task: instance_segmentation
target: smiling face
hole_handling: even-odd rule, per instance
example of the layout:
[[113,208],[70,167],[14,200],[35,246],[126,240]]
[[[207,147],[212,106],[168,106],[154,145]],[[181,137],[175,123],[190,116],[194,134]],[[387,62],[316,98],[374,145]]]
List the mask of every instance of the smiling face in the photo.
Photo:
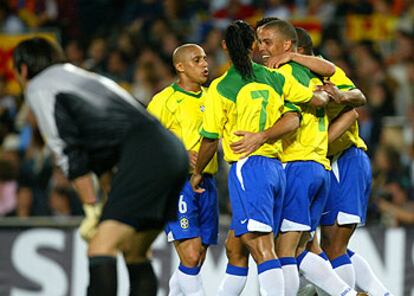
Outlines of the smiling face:
[[199,84],[203,84],[207,81],[208,77],[208,68],[207,57],[204,51],[200,46],[196,45],[190,45],[186,47],[179,49],[179,52],[176,52],[175,63],[175,67],[177,71],[180,76],[185,79]]
[[276,28],[271,26],[262,26],[257,29],[258,49],[265,65],[270,57],[275,57],[287,52],[293,51],[293,42],[283,34]]

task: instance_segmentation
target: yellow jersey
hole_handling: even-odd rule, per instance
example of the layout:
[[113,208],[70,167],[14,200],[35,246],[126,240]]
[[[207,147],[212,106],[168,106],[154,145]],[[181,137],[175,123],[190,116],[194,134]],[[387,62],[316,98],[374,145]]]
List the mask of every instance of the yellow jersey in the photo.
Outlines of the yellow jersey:
[[[359,135],[359,129],[358,124],[356,121],[342,136],[329,145],[328,156],[331,156],[339,153],[347,149],[352,146],[355,146],[362,149],[366,151],[367,147],[365,143]],[[336,85],[340,90],[345,91],[350,90],[355,88],[354,84],[346,75],[344,71],[341,68],[337,67],[335,73],[331,78],[330,76],[330,81]],[[331,101],[326,107],[326,111],[330,122],[333,120],[344,110],[346,106],[341,104],[337,104]]]
[[[327,157],[328,147],[328,127],[329,121],[324,108],[317,108],[309,104],[301,104],[302,114],[302,118],[300,127],[286,136],[282,139],[283,151],[281,158],[282,162],[299,161],[314,161],[323,165],[326,169],[330,170],[330,163]],[[280,68],[281,72],[292,76],[302,85],[313,92],[317,85],[322,85],[322,80],[307,68],[294,62],[291,62],[284,65]]]
[[[200,129],[202,124],[204,108],[206,97],[206,89],[204,88],[198,92],[191,92],[183,89],[175,83],[174,83],[160,92],[156,94],[150,102],[147,109],[154,116],[168,129],[174,133],[181,140],[188,151],[194,151],[198,152],[200,147],[201,142]],[[218,166],[217,155],[215,155],[211,162],[207,165],[203,172],[206,173],[215,174],[218,170]]]
[[[298,102],[308,102],[312,97],[312,92],[298,83],[289,75],[285,75],[276,70],[272,70],[253,62],[254,79],[244,80],[233,65],[223,75],[212,82],[209,88],[201,133],[203,137],[214,139],[222,138],[222,143],[225,160],[229,162],[238,161],[243,155],[234,153],[229,145],[241,139],[233,134],[236,131],[260,132],[270,127],[286,112],[300,112],[299,108],[292,103],[285,104],[285,99],[292,97]],[[273,158],[280,157],[282,147],[279,140],[274,144],[265,144],[251,154]]]

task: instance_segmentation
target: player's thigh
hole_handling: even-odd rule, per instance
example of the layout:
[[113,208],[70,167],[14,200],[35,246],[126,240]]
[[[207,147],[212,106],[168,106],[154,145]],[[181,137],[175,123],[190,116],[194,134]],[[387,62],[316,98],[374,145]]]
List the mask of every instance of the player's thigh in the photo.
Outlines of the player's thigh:
[[106,255],[115,257],[122,243],[129,237],[133,235],[135,231],[134,228],[126,224],[113,220],[106,220],[99,224],[98,228],[96,233],[89,244],[88,251],[88,256]]
[[137,263],[142,262],[148,260],[149,255],[151,246],[159,234],[161,230],[157,229],[152,230],[140,231],[134,233],[134,234],[126,239],[121,245],[121,249],[124,255],[125,261],[128,263]]
[[294,257],[301,237],[302,236],[302,232],[298,231],[290,231],[288,232],[280,232],[276,238],[275,241],[275,250],[278,257]]

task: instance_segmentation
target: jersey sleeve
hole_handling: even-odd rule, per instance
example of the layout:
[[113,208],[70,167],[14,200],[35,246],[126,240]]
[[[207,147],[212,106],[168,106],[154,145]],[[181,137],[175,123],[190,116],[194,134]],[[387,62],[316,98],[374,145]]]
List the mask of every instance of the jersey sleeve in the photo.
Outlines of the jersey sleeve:
[[282,115],[291,112],[295,112],[299,114],[299,116],[302,112],[301,108],[299,106],[288,101],[285,101],[283,108]]
[[286,100],[292,103],[298,104],[301,103],[307,103],[311,100],[313,96],[313,92],[308,88],[299,83],[291,74],[285,73],[283,75],[285,79],[283,87],[283,92],[285,99]]
[[220,95],[215,87],[210,86],[207,92],[205,104],[205,110],[204,110],[202,127],[199,134],[203,137],[211,139],[217,139],[221,138],[222,134],[222,129],[224,125],[225,115],[222,104],[223,104],[221,95]]
[[338,89],[342,91],[346,91],[351,90],[356,88],[355,84],[352,81],[352,80],[347,77],[345,73],[341,68],[337,67],[336,66],[336,70],[333,76],[330,77],[330,81],[335,84],[338,88]]
[[[80,129],[74,117],[76,116],[63,104],[54,104],[54,96],[45,90],[27,92],[27,99],[31,108],[35,115],[41,133],[46,143],[56,157],[57,164],[68,178],[72,180],[78,177],[85,175],[90,172],[87,150],[86,152],[80,142]],[[67,96],[71,94],[61,94]],[[59,93],[56,97],[59,99]]]

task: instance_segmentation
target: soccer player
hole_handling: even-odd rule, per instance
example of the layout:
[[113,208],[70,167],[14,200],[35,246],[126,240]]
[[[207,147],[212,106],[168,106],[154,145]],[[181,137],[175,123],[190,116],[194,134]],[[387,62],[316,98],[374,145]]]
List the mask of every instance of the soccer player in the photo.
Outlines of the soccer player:
[[[281,149],[281,143],[264,143],[254,152],[246,155],[234,153],[229,145],[237,141],[240,135],[237,131],[252,133],[262,131],[267,134],[275,130],[269,130],[284,112],[284,101],[287,93],[298,101],[323,100],[322,98],[313,96],[311,91],[297,83],[291,76],[272,71],[251,61],[252,46],[255,40],[255,33],[249,25],[241,21],[236,21],[226,29],[223,47],[229,54],[232,64],[227,72],[213,81],[209,88],[201,134],[203,138],[196,166],[190,181],[195,191],[203,191],[200,185],[202,178],[201,172],[216,152],[219,138],[222,138],[225,160],[232,164],[229,175],[229,191],[232,210],[232,222],[226,246],[229,258],[225,279],[219,289],[219,295],[239,295],[244,286],[248,270],[246,253],[250,253],[258,266],[260,291],[264,295],[284,295],[284,280],[279,261],[274,250],[274,233],[278,233],[280,216],[285,186],[285,177],[279,160]],[[280,129],[287,133],[297,128],[299,124],[298,115],[289,118],[297,124],[287,124]],[[234,259],[231,255],[235,247],[244,257]],[[290,111],[299,111],[295,105],[288,103],[285,107]]]
[[[328,201],[321,220],[322,230],[322,247],[339,276],[352,287],[356,286],[374,296],[392,295],[390,291],[380,282],[365,259],[347,248],[350,239],[356,227],[365,223],[367,204],[371,188],[371,169],[370,162],[365,152],[368,148],[359,135],[356,112],[353,108],[365,104],[366,100],[363,94],[346,75],[342,69],[336,67],[335,73],[323,87],[335,101],[328,104],[326,110],[330,121],[329,134],[329,146],[328,155],[333,159],[331,175],[331,186],[328,197]],[[302,53],[312,55],[314,50],[311,38],[305,30],[297,29]]]
[[[99,175],[116,167],[116,171],[111,184],[111,190],[103,210],[100,224],[88,247],[90,281],[88,289],[88,296],[115,296],[117,292],[116,256],[119,249],[126,239],[152,229],[161,230],[166,222],[174,219],[176,214],[175,207],[178,201],[178,195],[188,173],[188,156],[181,142],[155,119],[147,113],[139,102],[111,80],[64,62],[62,51],[58,46],[42,38],[32,38],[19,43],[13,53],[13,60],[16,75],[25,92],[25,96],[35,115],[46,143],[56,155],[58,165],[73,183],[83,203],[92,204],[96,203],[96,193],[93,186],[92,173]],[[131,288],[131,295],[143,295],[132,283]]]
[[[167,223],[166,231],[169,241],[173,242],[180,259],[180,266],[173,274],[170,281],[170,295],[203,295],[203,289],[199,272],[209,245],[217,244],[218,234],[218,205],[216,185],[213,176],[218,171],[218,164],[216,155],[203,171],[203,186],[206,190],[202,193],[194,193],[188,179],[179,196],[177,212],[177,221]],[[158,118],[163,125],[175,133],[183,142],[189,154],[191,168],[188,174],[191,174],[196,161],[201,139],[199,132],[202,122],[206,93],[206,89],[202,87],[208,77],[208,66],[204,50],[196,44],[184,44],[174,50],[173,57],[173,63],[178,76],[178,81],[169,86],[154,96],[148,107],[148,111]]]
[[[313,232],[318,225],[320,217],[326,201],[329,187],[329,162],[326,157],[328,140],[327,128],[328,122],[323,109],[309,105],[302,106],[302,123],[300,128],[289,136],[283,139],[284,149],[281,159],[287,163],[285,169],[287,181],[287,186],[281,231],[276,241],[276,252],[280,256],[286,283],[286,295],[296,295],[299,288],[299,276],[296,263],[307,278],[317,284],[332,295],[353,295],[357,293],[343,282],[325,263],[323,259],[316,255],[308,252],[301,254],[296,262],[295,256],[302,232]],[[260,52],[265,61],[269,59],[295,50],[297,39],[296,32],[293,26],[284,21],[276,20],[261,25],[257,31]],[[302,66],[296,63],[290,63],[282,66],[280,71],[291,73],[299,82],[313,89],[316,84],[322,84],[320,78]],[[313,270],[316,265],[320,265],[321,271]],[[311,58],[312,63],[321,62]]]

